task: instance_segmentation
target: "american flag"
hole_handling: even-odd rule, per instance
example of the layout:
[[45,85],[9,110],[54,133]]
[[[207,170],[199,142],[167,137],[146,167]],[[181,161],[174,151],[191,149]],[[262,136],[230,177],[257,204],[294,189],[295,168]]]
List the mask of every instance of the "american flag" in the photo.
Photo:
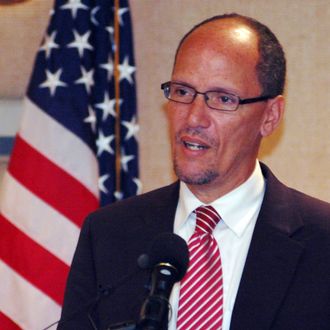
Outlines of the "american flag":
[[138,130],[136,110],[135,75],[129,6],[126,0],[57,0],[51,14],[49,27],[39,50],[25,100],[25,109],[7,171],[4,176],[0,193],[0,279],[0,329],[41,329],[59,318],[66,279],[83,220],[87,214],[102,205],[139,193],[141,188],[138,176],[138,147],[136,137]]

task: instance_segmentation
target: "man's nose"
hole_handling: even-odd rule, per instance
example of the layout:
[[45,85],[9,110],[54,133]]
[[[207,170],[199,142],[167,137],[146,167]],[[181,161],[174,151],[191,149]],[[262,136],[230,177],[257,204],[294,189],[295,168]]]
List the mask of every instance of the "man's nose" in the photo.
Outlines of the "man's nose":
[[196,94],[196,96],[191,104],[188,104],[188,110],[187,121],[189,126],[194,127],[208,127],[210,123],[210,110],[207,105],[206,102],[205,95],[201,94]]

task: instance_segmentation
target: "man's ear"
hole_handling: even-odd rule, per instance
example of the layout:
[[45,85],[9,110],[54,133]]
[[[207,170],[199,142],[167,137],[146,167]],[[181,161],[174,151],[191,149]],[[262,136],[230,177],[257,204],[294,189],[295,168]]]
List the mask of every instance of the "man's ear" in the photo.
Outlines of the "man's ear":
[[284,113],[285,103],[283,95],[279,95],[274,98],[267,101],[267,105],[264,114],[264,118],[260,131],[261,135],[264,137],[271,135],[275,129],[279,126],[280,123]]

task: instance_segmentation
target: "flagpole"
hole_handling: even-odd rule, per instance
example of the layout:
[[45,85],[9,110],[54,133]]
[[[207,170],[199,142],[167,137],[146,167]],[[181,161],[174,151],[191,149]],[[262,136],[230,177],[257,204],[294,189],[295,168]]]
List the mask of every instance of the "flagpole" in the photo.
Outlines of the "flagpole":
[[120,117],[120,79],[119,64],[120,50],[119,43],[120,37],[119,14],[119,0],[115,0],[114,23],[114,38],[115,42],[114,63],[114,69],[115,91],[115,101],[116,99],[115,106],[116,115],[115,126],[115,146],[116,144],[115,152],[116,158],[115,156],[116,170],[116,192],[120,193],[121,189],[121,152],[120,147],[121,143],[120,130],[120,126],[121,122]]

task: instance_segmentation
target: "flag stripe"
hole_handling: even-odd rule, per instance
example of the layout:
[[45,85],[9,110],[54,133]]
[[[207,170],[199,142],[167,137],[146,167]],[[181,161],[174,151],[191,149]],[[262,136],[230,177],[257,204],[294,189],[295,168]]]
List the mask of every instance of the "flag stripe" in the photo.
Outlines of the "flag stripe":
[[0,323],[2,327],[2,329],[9,330],[19,330],[20,328],[20,327],[4,314],[0,312]]
[[[11,174],[35,194],[39,196],[46,202],[79,226],[81,226],[82,222],[86,215],[98,207],[98,200],[74,178],[59,167],[50,161],[34,148],[28,144],[18,135],[16,136],[15,147],[13,151],[8,169]],[[52,175],[44,175],[41,179],[39,173],[52,173]],[[20,161],[24,158],[24,162]]]
[[[27,281],[0,259],[0,272],[1,276],[0,297],[0,310],[4,313],[11,319],[15,321],[22,329],[31,330],[44,328],[49,324],[59,319],[61,307],[46,295],[41,292],[38,288]],[[24,297],[13,295],[13,292],[24,292]],[[6,329],[2,323],[0,323],[0,329]],[[15,304],[9,303],[14,300]]]
[[[1,237],[0,244],[0,258],[33,284],[38,287],[58,303],[61,304],[62,302],[66,279],[69,267],[62,262],[57,258],[28,237],[9,222],[5,217],[0,214],[0,232],[7,234]],[[40,269],[45,270],[40,273]]]
[[[2,188],[0,191],[0,208],[2,213],[11,223],[29,236],[68,265],[70,265],[79,235],[79,227],[74,224],[58,212],[29,191],[6,171],[2,180]],[[42,221],[35,221],[40,218],[42,213]],[[12,207],[12,205],[18,205],[21,207]]]
[[[28,143],[32,145],[46,157],[69,173],[79,181],[97,197],[99,196],[98,185],[98,166],[96,157],[92,150],[78,137],[42,110],[29,99],[25,97],[24,104],[24,112],[20,129],[20,136]],[[47,128],[46,135],[44,129],[33,129],[34,127],[43,128]]]

